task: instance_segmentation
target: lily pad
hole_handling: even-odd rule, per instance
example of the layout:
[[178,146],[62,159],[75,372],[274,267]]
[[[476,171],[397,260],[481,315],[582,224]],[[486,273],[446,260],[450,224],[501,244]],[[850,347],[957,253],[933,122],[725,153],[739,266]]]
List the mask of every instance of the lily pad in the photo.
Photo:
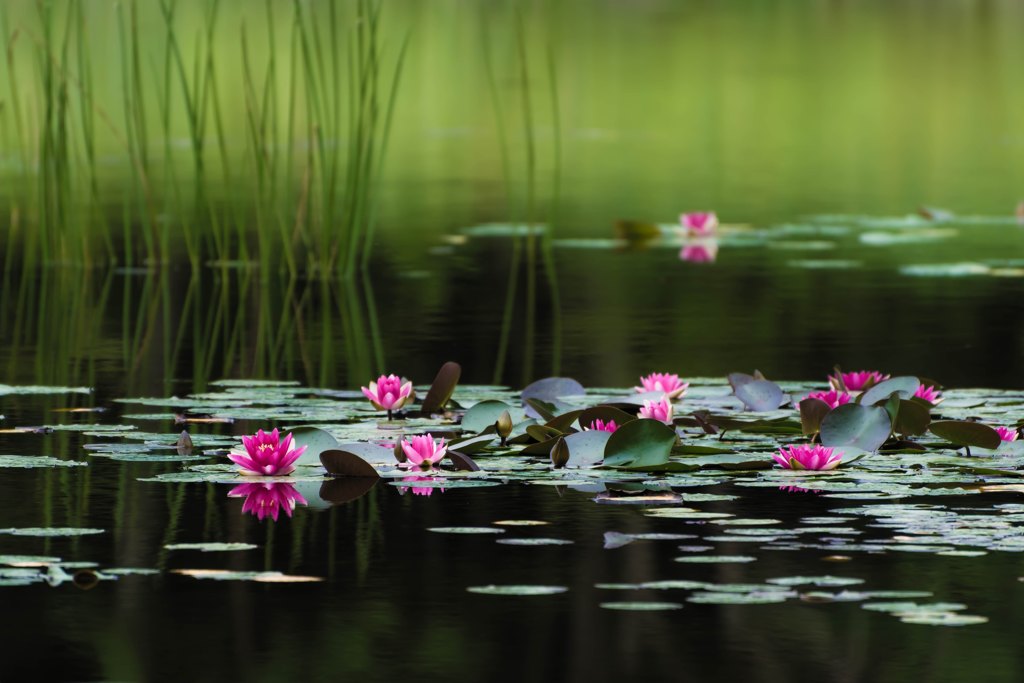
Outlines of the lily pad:
[[647,419],[638,419],[621,427],[608,438],[604,455],[604,465],[611,467],[647,467],[661,465],[668,462],[672,447],[676,440],[675,430],[658,421]]
[[821,424],[821,443],[826,446],[835,447],[852,447],[871,452],[876,451],[887,439],[891,431],[891,424],[889,415],[885,408],[874,406],[870,407],[854,403],[848,403],[837,407],[827,414]]
[[513,596],[539,596],[559,594],[568,591],[567,587],[562,586],[540,585],[492,585],[467,587],[467,591],[473,593],[488,595]]

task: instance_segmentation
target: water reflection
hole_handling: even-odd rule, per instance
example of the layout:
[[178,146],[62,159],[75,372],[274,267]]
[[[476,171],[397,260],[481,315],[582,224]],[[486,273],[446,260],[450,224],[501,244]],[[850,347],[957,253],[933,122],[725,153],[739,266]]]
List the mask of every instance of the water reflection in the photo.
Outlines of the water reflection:
[[692,263],[713,263],[716,261],[719,247],[717,240],[713,239],[706,239],[702,240],[689,242],[684,245],[679,253],[679,260]]
[[[444,493],[445,489],[442,486],[436,485],[440,482],[445,482],[443,478],[436,477],[414,476],[406,476],[401,481],[411,484],[408,486],[398,486],[399,492],[403,495],[411,491],[413,495],[422,496],[430,496],[436,491]],[[424,485],[425,482],[430,485]]]
[[296,489],[292,484],[285,482],[254,482],[237,485],[228,493],[229,497],[244,497],[242,512],[254,515],[261,521],[269,516],[274,522],[278,521],[280,512],[284,511],[290,518],[297,505],[308,505],[307,501]]

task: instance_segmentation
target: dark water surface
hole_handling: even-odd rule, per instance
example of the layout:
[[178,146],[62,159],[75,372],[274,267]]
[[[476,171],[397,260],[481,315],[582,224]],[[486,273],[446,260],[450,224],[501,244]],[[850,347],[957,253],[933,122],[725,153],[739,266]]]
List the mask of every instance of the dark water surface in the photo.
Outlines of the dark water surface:
[[[950,387],[1024,387],[1024,232],[1011,215],[1024,186],[1021,3],[1002,2],[572,2],[522,4],[532,81],[521,82],[513,4],[409,1],[389,3],[383,38],[392,49],[414,27],[406,75],[380,191],[380,222],[370,275],[350,281],[291,278],[242,262],[192,269],[180,261],[120,269],[61,264],[23,270],[20,247],[41,213],[34,137],[25,152],[8,116],[0,135],[0,255],[11,267],[0,273],[0,384],[90,387],[92,393],[0,397],[0,427],[120,421],[136,408],[114,399],[207,392],[221,378],[296,380],[308,387],[351,390],[388,371],[426,385],[444,360],[461,362],[464,383],[521,387],[540,376],[568,374],[589,387],[630,386],[651,370],[707,378],[758,368],[772,379],[823,382],[833,366],[926,376]],[[258,522],[224,484],[139,482],[183,467],[178,463],[124,463],[87,454],[96,436],[0,433],[0,455],[43,455],[88,462],[88,467],[0,471],[0,527],[100,527],[104,533],[72,539],[0,536],[0,554],[54,555],[66,560],[159,570],[81,590],[72,585],[2,586],[0,681],[563,680],[829,681],[1018,681],[1024,678],[1022,562],[1015,551],[963,557],[908,552],[850,553],[848,563],[826,562],[829,551],[765,549],[758,543],[713,543],[716,554],[754,554],[748,564],[676,564],[681,541],[641,541],[606,551],[604,532],[721,534],[713,525],[647,517],[637,507],[598,505],[594,491],[523,483],[413,495],[383,483],[355,502],[327,509],[299,506],[292,518]],[[907,624],[854,602],[723,606],[686,603],[691,591],[614,591],[594,584],[680,579],[730,583],[823,573],[865,579],[852,590],[922,590],[990,621],[958,628]],[[87,8],[96,100],[115,114],[115,127],[96,126],[99,197],[73,160],[69,180],[92,221],[118,223],[133,171],[117,129],[125,98],[116,39],[117,2]],[[693,504],[699,509],[781,520],[788,526],[859,502],[727,483],[699,490],[740,495],[736,501]],[[246,120],[236,29],[247,21],[260,51],[262,4],[226,0],[214,49],[226,121]],[[681,210],[717,209],[725,224],[716,243],[689,244],[716,252],[711,264],[681,260],[684,242],[670,230],[647,243],[616,241],[618,219],[671,223]],[[192,178],[184,114],[171,114],[166,144],[149,103],[152,164],[187,185]],[[493,536],[432,534],[427,527],[477,525],[522,518],[550,521],[549,527],[508,527],[504,536],[555,536],[573,545],[528,548],[497,544]],[[36,3],[6,2],[23,87],[36,87]],[[233,206],[244,222],[254,210],[250,186],[231,186],[208,148],[208,197],[217,211]],[[325,579],[292,585],[200,580],[171,571],[200,568],[276,571]],[[158,196],[174,254],[184,254],[177,231],[192,213],[161,176]],[[165,31],[156,5],[139,5],[146,64],[161,63]],[[485,24],[511,152],[511,177],[505,179],[482,31]],[[468,594],[467,586],[515,583],[567,586],[559,595],[513,597]],[[1021,500],[1008,494],[926,498],[929,503],[985,511]],[[554,228],[535,240],[479,225],[554,216]],[[205,15],[185,2],[178,17],[183,53],[191,55]],[[165,550],[168,543],[249,541],[259,548],[225,553]],[[537,165],[529,178],[520,104],[532,95]],[[600,603],[621,600],[672,601],[684,609],[649,613],[607,610]],[[227,131],[225,153],[237,170],[250,164],[241,124]],[[189,425],[191,433],[241,435],[268,424]],[[558,77],[560,118],[554,121],[544,58],[550,47]],[[914,213],[929,202],[959,215],[935,222]],[[28,121],[44,109],[38,88],[22,97]],[[858,517],[859,541],[892,535]],[[53,412],[68,407],[106,407],[104,414]],[[7,101],[13,80],[0,69],[0,99]],[[182,428],[167,420],[148,427],[172,435]],[[291,148],[305,150],[310,139],[300,130]],[[280,74],[292,57],[280,48]]]

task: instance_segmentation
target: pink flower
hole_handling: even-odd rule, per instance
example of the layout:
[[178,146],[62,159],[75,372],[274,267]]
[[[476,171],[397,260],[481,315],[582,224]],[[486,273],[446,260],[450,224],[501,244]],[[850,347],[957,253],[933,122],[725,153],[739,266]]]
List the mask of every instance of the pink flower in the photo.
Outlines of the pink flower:
[[851,400],[851,394],[832,390],[831,391],[811,392],[804,398],[814,398],[825,402],[832,409],[847,403]]
[[716,261],[718,250],[718,244],[713,242],[706,244],[692,244],[684,245],[679,254],[679,260],[694,263],[712,263]]
[[1000,426],[995,428],[999,435],[1002,441],[1015,441],[1019,438],[1019,433],[1017,429],[1010,427],[1004,427]]
[[[889,379],[890,375],[886,374],[884,375],[878,371],[863,371],[844,372],[841,376],[847,391],[861,391],[866,389],[885,380]],[[837,377],[831,375],[829,378],[830,384],[838,390],[840,384]]]
[[708,235],[712,233],[718,225],[718,220],[717,215],[713,212],[694,212],[680,214],[680,222],[683,228],[689,233],[695,235]]
[[[399,490],[403,495],[411,489],[413,495],[430,496],[437,488],[442,494],[444,491],[444,487],[422,486],[399,486]],[[402,479],[403,482],[432,482],[441,480],[431,477],[409,476]]]
[[241,437],[246,453],[230,452],[227,457],[242,468],[242,474],[251,475],[286,475],[295,470],[294,464],[306,449],[306,445],[293,449],[293,437],[290,433],[281,441],[278,430],[274,429],[270,434],[259,429],[255,435]]
[[609,432],[615,432],[619,427],[614,420],[610,420],[607,422],[597,419],[590,423],[589,427],[585,427],[584,430],[602,431]]
[[688,389],[689,383],[681,382],[677,374],[658,373],[654,373],[640,378],[641,386],[634,387],[638,393],[653,392],[664,392],[669,399],[677,399],[684,395]]
[[673,406],[667,395],[658,402],[645,400],[639,411],[639,416],[643,418],[657,420],[671,425],[673,421]]
[[403,384],[401,378],[393,375],[381,375],[375,383],[371,381],[369,387],[360,387],[363,393],[378,410],[385,410],[390,414],[392,410],[397,410],[402,407],[412,392],[412,383],[407,381]]
[[407,459],[405,466],[410,467],[417,467],[423,470],[429,470],[445,456],[447,449],[443,437],[436,445],[431,434],[414,436],[411,440],[402,440],[401,445]]
[[776,462],[784,468],[799,470],[830,470],[839,466],[841,462],[841,455],[836,455],[830,447],[803,444],[788,447],[788,453],[786,448],[780,448],[779,454],[773,456]]
[[243,513],[249,513],[254,515],[261,521],[268,516],[277,522],[281,509],[290,517],[297,504],[307,505],[307,501],[290,483],[282,482],[273,483],[247,483],[236,486],[228,493],[228,497],[245,497],[242,509]]
[[921,384],[915,392],[914,396],[922,399],[934,405],[936,405],[943,400],[935,386]]

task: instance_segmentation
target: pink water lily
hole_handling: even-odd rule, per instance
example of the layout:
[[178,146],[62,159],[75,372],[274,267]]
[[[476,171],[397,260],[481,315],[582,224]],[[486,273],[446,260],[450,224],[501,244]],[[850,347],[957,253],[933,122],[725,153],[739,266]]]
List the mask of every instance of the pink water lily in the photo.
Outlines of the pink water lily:
[[600,419],[596,419],[590,423],[591,424],[583,429],[586,431],[597,431],[614,432],[620,427],[613,419],[606,422]]
[[424,470],[430,470],[436,464],[442,460],[446,454],[447,448],[443,436],[437,444],[431,434],[416,436],[409,440],[404,440],[400,443],[407,460],[405,466],[418,468]]
[[[861,391],[890,378],[890,375],[875,371],[862,370],[862,371],[845,372],[841,374],[842,382],[842,386],[845,386],[847,391]],[[836,376],[830,376],[829,379],[831,385],[838,390],[841,385]]]
[[1019,437],[1019,432],[1016,428],[999,426],[995,428],[1002,441],[1016,441]]
[[408,482],[414,484],[411,486],[399,486],[399,492],[404,495],[410,490],[414,495],[427,496],[431,496],[436,489],[442,493],[446,490],[442,487],[428,486],[416,486],[414,482],[428,482],[441,481],[443,480],[431,477],[413,476],[403,477],[402,482]]
[[667,424],[673,424],[673,405],[667,395],[659,401],[655,401],[645,400],[639,411],[639,415],[641,418],[657,420]]
[[307,500],[288,482],[269,482],[267,483],[247,483],[236,486],[228,493],[228,497],[246,497],[241,512],[254,515],[261,521],[267,517],[277,521],[282,510],[290,517],[297,504],[308,505]]
[[638,393],[655,392],[664,392],[669,399],[676,399],[682,397],[687,391],[689,384],[681,381],[678,375],[665,373],[652,373],[640,378],[641,386],[634,387]]
[[376,409],[387,411],[389,420],[393,411],[400,409],[412,393],[412,382],[403,383],[401,379],[395,375],[390,375],[381,375],[375,382],[371,381],[368,387],[360,387],[363,393]]
[[708,235],[712,233],[718,225],[718,219],[715,212],[692,212],[680,214],[680,221],[682,228],[690,234],[697,235]]
[[308,447],[304,446],[293,448],[293,437],[291,433],[281,439],[278,430],[274,429],[270,434],[259,429],[255,435],[242,437],[245,453],[231,452],[227,456],[242,469],[242,474],[251,475],[286,475],[295,470],[295,463]]
[[852,399],[849,393],[832,390],[830,391],[811,392],[804,398],[814,398],[825,402],[832,409],[847,403]]
[[832,448],[819,445],[803,444],[780,449],[778,454],[773,455],[776,462],[784,468],[799,470],[831,470],[839,466],[841,462],[841,455],[835,454]]
[[718,250],[718,244],[714,242],[709,243],[700,243],[684,245],[679,253],[679,260],[694,263],[712,263],[716,261]]
[[939,390],[934,386],[922,384],[917,389],[914,394],[914,397],[920,398],[934,405],[938,405],[943,399]]

